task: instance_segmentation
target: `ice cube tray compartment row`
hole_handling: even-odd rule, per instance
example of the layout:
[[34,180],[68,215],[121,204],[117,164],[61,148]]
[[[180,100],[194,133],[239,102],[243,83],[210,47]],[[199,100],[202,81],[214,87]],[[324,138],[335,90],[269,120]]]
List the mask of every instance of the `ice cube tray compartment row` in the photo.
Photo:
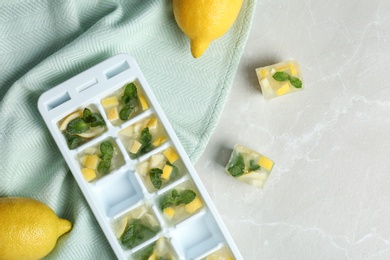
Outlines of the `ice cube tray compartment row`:
[[[61,152],[90,207],[118,259],[132,259],[149,246],[162,240],[169,244],[178,259],[205,259],[209,254],[222,249],[228,250],[235,259],[243,259],[221,219],[190,161],[161,108],[134,59],[127,54],[119,54],[108,59],[53,88],[42,94],[38,102],[38,108],[49,130]],[[69,149],[66,141],[62,133],[59,129],[59,122],[76,110],[90,107],[101,115],[106,123],[106,128],[103,133],[74,149]],[[155,218],[159,228],[156,234],[130,249],[124,248],[114,234],[113,223],[130,214],[141,207],[146,207]],[[114,93],[130,82],[136,82],[139,89],[146,97],[149,107],[138,113],[127,121],[111,124],[107,117],[106,111],[101,102],[105,98]],[[156,117],[168,139],[137,158],[130,158],[129,151],[121,138],[121,131],[151,117]],[[174,181],[168,183],[157,190],[148,187],[142,175],[137,170],[137,166],[171,147],[178,153],[181,173]],[[90,182],[86,181],[81,172],[80,155],[91,147],[96,147],[106,140],[111,140],[120,157],[119,166],[104,176],[99,177],[95,180]],[[173,223],[166,217],[160,207],[160,199],[174,189],[182,189],[189,186],[195,191],[202,202],[202,207],[196,211],[190,216]]]

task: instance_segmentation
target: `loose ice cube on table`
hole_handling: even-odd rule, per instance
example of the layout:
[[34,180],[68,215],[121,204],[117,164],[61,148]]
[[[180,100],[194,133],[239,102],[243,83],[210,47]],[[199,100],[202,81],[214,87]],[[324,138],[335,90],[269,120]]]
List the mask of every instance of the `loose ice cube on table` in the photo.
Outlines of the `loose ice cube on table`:
[[235,146],[230,159],[225,169],[228,174],[236,178],[240,181],[256,187],[263,188],[266,182],[273,167],[274,163],[273,161],[263,155],[262,155],[239,144],[235,145]]
[[264,98],[268,99],[287,94],[292,93],[299,91],[303,89],[302,77],[300,68],[298,62],[294,60],[290,60],[268,66],[257,68],[256,72],[261,88]]

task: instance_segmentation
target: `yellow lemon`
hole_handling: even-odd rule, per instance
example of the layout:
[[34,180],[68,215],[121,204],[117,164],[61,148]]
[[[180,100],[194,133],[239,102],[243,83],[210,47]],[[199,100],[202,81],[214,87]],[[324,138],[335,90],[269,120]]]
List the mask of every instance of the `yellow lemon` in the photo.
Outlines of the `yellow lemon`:
[[58,237],[67,232],[72,228],[72,224],[68,220],[62,219],[57,217],[53,210],[46,205],[34,199],[17,197],[9,197],[7,198],[0,198],[0,259],[4,259],[8,260],[19,259],[28,260],[39,259],[50,253],[56,244]]
[[211,42],[225,34],[235,21],[242,5],[243,0],[173,0],[173,10],[176,22],[183,32],[189,37],[191,46],[191,52],[194,58],[200,57],[208,47]]

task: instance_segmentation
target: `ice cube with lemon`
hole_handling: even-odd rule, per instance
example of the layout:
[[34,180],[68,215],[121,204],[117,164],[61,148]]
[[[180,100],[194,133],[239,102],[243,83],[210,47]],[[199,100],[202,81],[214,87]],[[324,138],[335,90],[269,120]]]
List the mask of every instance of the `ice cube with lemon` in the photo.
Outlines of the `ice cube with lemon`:
[[131,159],[135,159],[144,154],[145,154],[162,145],[168,141],[168,137],[163,126],[161,122],[155,115],[151,115],[119,131],[119,137],[125,147],[126,147]]
[[151,208],[145,205],[142,205],[121,216],[111,222],[111,227],[115,235],[119,242],[124,248],[129,249],[133,248],[141,244],[155,236],[161,229],[158,221],[156,216]]
[[125,164],[125,160],[118,146],[113,138],[107,138],[101,142],[92,146],[88,147],[82,151],[78,154],[78,158],[81,172],[86,181],[91,182],[97,179],[102,177],[107,174],[121,167]]
[[156,153],[152,155],[148,158],[136,165],[136,171],[140,176],[148,192],[152,193],[156,191],[165,187],[181,178],[185,173],[185,168],[182,161],[179,157],[175,149],[170,147],[160,152]]
[[90,105],[90,106],[77,110],[63,118],[57,123],[58,128],[62,133],[64,137],[69,149],[75,149],[93,139],[99,136],[107,130],[106,123],[100,113],[98,109],[94,105]]
[[267,157],[240,144],[236,144],[231,155],[230,159],[225,168],[226,173],[234,177],[240,181],[259,188],[264,188],[265,185],[274,165],[273,161]]
[[279,63],[263,67],[256,68],[256,72],[261,89],[264,98],[269,99],[280,96],[300,91],[304,88],[303,87],[302,76],[299,64],[296,60],[288,60]]
[[107,117],[111,124],[116,126],[138,115],[149,108],[149,102],[146,97],[140,85],[137,81],[129,82],[125,84],[119,89],[111,93],[103,98],[100,102],[104,109]]
[[159,202],[159,206],[168,225],[174,225],[191,216],[195,214],[201,210],[204,206],[204,202],[196,188],[187,182],[187,184],[180,185],[166,192],[160,197]]

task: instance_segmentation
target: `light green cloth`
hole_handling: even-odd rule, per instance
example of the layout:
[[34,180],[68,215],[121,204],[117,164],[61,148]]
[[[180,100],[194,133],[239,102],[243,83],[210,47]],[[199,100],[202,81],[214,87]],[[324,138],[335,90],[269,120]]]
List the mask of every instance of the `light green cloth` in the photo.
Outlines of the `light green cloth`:
[[232,28],[221,38],[213,42],[204,55],[198,59],[192,58],[188,40],[175,23],[170,0],[125,0],[121,1],[73,0],[1,0],[0,5],[0,153],[0,196],[22,196],[35,198],[51,206],[59,216],[69,219],[74,225],[73,230],[61,238],[48,259],[116,259],[58,149],[37,109],[37,98],[45,91],[115,54],[127,53],[135,58],[193,163],[201,155],[217,123],[232,84],[235,74],[250,28],[256,0],[245,0],[239,16]]

